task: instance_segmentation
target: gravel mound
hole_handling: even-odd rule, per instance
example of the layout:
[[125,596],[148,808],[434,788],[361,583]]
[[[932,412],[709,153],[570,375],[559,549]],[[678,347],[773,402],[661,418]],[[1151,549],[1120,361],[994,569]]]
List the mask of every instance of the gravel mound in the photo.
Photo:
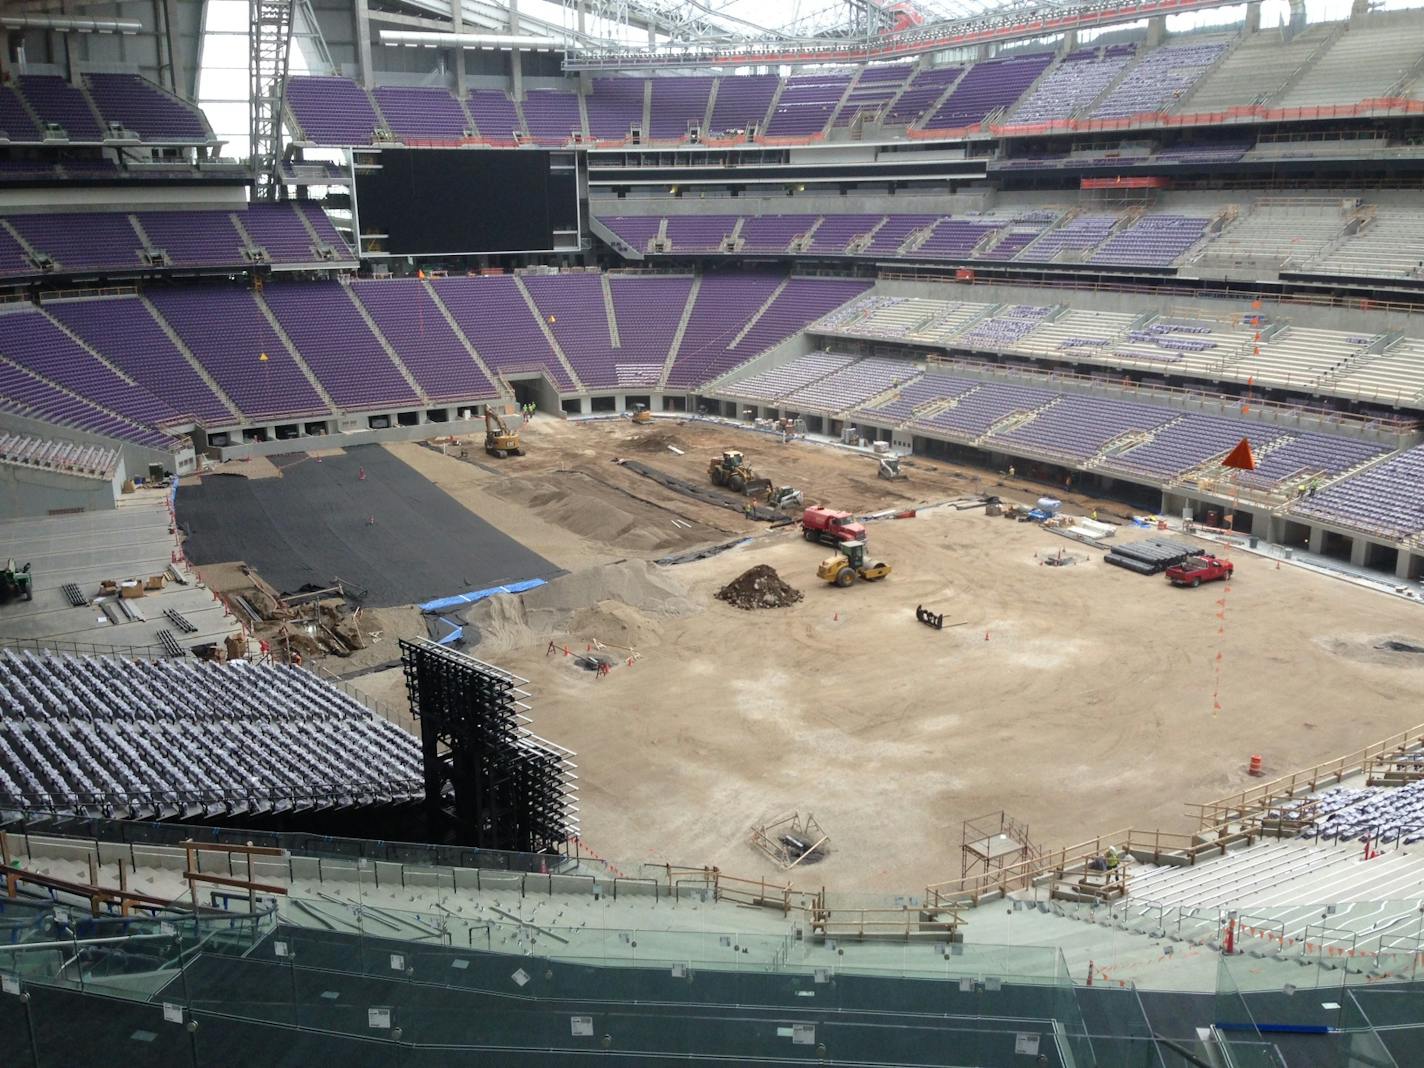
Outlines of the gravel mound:
[[747,610],[786,607],[803,599],[803,593],[784,582],[773,568],[767,565],[758,565],[748,570],[717,592],[716,597],[736,607]]

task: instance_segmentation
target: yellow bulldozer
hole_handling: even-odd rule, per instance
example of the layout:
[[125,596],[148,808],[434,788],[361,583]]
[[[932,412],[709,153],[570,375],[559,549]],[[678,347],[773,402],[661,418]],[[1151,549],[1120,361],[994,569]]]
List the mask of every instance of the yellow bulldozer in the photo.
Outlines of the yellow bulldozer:
[[771,479],[759,477],[745,461],[741,452],[734,450],[724,450],[719,457],[715,457],[709,460],[708,475],[714,485],[724,486],[735,493],[752,495],[769,491],[772,486]]
[[839,544],[837,554],[822,561],[817,572],[818,578],[842,588],[851,586],[858,578],[864,581],[875,581],[885,577],[891,573],[891,566],[882,562],[866,564],[866,543],[862,541],[849,541]]
[[491,455],[502,459],[510,455],[524,455],[519,432],[510,428],[500,414],[487,405],[484,415],[486,430],[484,450]]

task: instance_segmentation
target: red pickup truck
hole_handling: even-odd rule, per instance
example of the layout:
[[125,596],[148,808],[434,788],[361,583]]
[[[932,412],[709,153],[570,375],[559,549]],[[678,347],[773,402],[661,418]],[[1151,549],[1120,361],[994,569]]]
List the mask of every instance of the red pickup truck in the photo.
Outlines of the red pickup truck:
[[855,521],[851,513],[815,506],[804,509],[802,522],[803,536],[809,541],[819,541],[834,546],[847,542],[866,540],[866,529],[864,525]]
[[1234,571],[1233,563],[1208,555],[1190,558],[1167,569],[1165,573],[1168,580],[1172,585],[1196,587],[1205,582],[1230,578]]

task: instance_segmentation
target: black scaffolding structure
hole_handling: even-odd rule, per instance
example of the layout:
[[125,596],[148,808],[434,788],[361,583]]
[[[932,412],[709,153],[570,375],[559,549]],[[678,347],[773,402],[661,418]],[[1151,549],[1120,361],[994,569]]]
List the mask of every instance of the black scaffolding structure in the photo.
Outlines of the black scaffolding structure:
[[534,734],[529,728],[526,681],[494,666],[424,639],[399,642],[411,712],[419,720],[423,751],[427,814],[432,836],[482,848],[535,853],[562,853],[567,841],[578,834],[575,754]]

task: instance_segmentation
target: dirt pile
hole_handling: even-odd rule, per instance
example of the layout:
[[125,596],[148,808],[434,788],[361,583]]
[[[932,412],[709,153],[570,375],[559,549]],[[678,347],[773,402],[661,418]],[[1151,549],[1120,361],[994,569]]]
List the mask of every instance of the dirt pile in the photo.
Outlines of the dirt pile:
[[803,599],[802,593],[782,580],[774,569],[767,565],[757,565],[742,574],[716,593],[716,597],[736,607],[747,610],[786,607]]
[[669,445],[686,453],[691,448],[684,439],[665,429],[655,429],[632,437],[629,443],[628,448],[634,451],[652,453],[669,452]]
[[557,637],[600,642],[625,648],[639,648],[656,643],[660,619],[692,614],[696,606],[686,597],[684,585],[667,570],[644,561],[629,560],[570,573],[519,595],[497,595],[479,603],[467,612],[466,637],[474,641],[483,655]]

